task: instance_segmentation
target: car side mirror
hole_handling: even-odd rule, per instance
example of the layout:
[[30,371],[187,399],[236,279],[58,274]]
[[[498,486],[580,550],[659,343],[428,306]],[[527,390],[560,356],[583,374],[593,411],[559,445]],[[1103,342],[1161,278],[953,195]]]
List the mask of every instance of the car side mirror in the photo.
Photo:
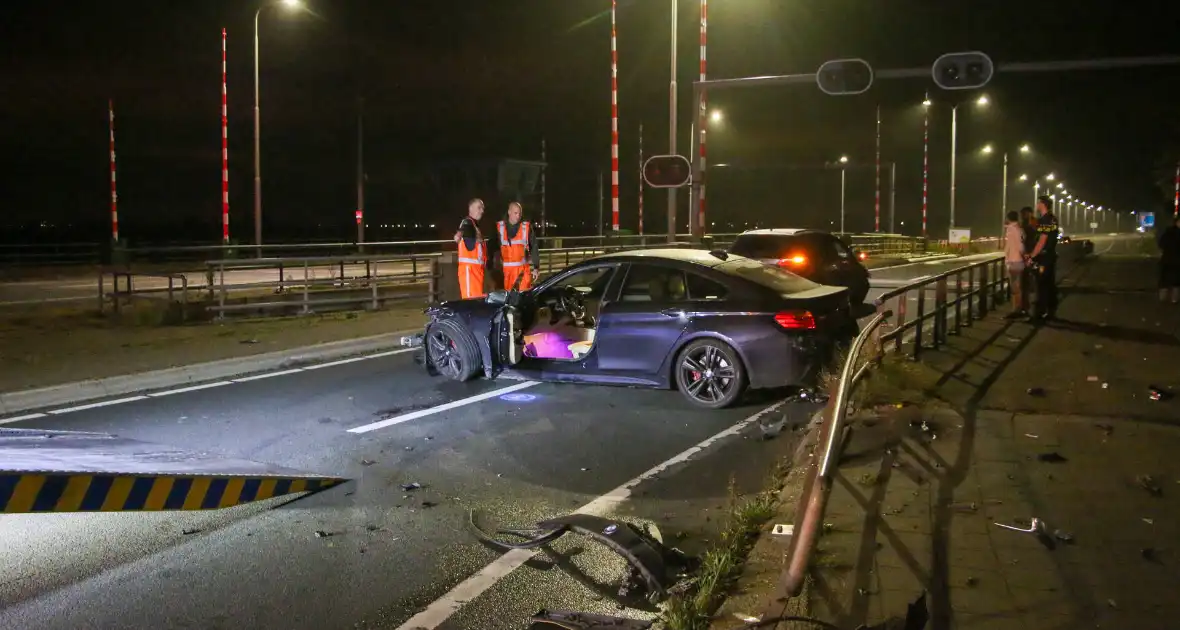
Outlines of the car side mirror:
[[501,290],[494,290],[487,295],[486,302],[492,304],[506,304],[508,295],[507,291]]

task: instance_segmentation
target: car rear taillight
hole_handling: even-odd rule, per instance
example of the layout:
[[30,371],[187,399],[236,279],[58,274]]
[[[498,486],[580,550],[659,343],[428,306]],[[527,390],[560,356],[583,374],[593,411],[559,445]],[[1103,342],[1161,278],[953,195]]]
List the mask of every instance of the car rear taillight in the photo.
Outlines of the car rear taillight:
[[868,255],[864,252],[859,252],[857,256],[860,261],[864,261],[867,260]]
[[807,263],[807,259],[805,256],[796,254],[779,260],[778,265],[779,267],[794,268],[801,267]]
[[792,330],[808,330],[816,328],[816,322],[812,313],[808,311],[784,311],[776,314],[774,317],[776,324],[785,329]]

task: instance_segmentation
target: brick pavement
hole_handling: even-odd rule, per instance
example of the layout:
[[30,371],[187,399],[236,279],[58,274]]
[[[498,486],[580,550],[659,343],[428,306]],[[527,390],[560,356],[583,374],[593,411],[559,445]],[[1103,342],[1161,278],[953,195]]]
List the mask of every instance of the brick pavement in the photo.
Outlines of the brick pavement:
[[[924,354],[928,393],[950,404],[907,408],[858,420],[833,490],[809,598],[812,614],[850,628],[904,614],[907,604],[926,588],[932,629],[1180,628],[1180,459],[1180,398],[1157,402],[1146,395],[1149,383],[1176,392],[1180,370],[1172,366],[1180,357],[1180,309],[1156,302],[1153,260],[1104,257],[1076,265],[1062,283],[1061,322],[1043,327],[1004,322],[996,313],[951,337],[946,347]],[[1009,531],[996,523],[1027,525],[1032,516],[1045,522],[1045,536]]]

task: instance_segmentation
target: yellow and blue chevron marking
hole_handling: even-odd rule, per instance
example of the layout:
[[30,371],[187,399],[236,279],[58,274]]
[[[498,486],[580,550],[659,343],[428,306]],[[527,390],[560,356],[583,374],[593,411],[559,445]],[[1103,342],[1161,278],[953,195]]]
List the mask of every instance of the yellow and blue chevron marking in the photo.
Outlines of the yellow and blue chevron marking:
[[97,512],[202,510],[224,508],[289,494],[319,491],[342,483],[345,479],[325,477],[290,477],[92,474],[45,472],[41,473],[0,473],[0,513]]

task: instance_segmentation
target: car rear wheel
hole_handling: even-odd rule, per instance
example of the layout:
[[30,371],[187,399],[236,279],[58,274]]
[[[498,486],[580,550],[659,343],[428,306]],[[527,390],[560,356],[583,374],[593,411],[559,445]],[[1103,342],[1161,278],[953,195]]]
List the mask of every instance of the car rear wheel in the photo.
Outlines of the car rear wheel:
[[426,335],[426,344],[428,356],[432,366],[442,375],[457,381],[467,381],[474,377],[482,366],[482,361],[476,340],[463,325],[452,319],[446,319],[431,325]]
[[679,354],[675,370],[676,383],[682,395],[694,406],[711,409],[720,409],[732,405],[742,394],[746,386],[746,376],[741,362],[735,350],[726,343],[711,339],[702,339],[691,343]]

